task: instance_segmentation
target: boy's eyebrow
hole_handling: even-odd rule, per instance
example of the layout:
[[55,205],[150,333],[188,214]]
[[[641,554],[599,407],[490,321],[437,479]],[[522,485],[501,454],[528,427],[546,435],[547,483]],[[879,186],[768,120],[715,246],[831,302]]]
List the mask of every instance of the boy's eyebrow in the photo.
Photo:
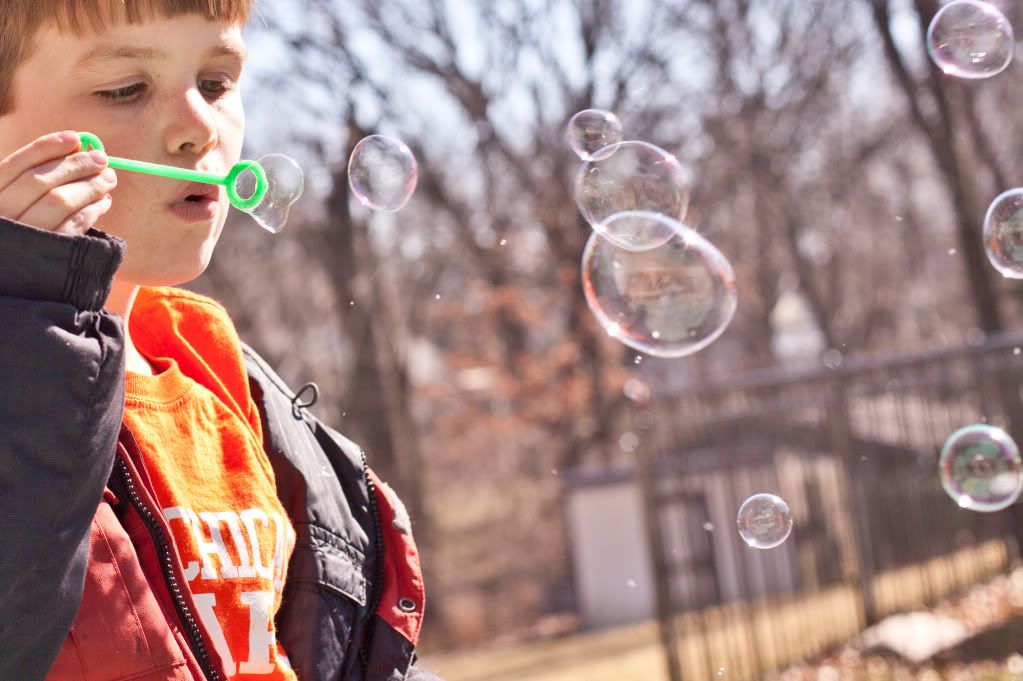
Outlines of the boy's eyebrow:
[[[91,51],[74,65],[73,72],[79,72],[107,62],[126,60],[165,60],[169,57],[166,52],[155,48],[121,45],[101,44]],[[211,48],[205,53],[204,58],[214,58],[224,56],[234,57],[243,63],[246,59],[246,49],[240,45],[232,42],[218,45]]]

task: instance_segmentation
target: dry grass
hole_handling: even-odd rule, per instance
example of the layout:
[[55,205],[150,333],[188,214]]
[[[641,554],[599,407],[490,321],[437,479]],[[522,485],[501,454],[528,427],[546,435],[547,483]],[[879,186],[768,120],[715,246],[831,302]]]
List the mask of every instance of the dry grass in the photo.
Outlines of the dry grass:
[[[720,661],[727,661],[726,681],[742,681],[758,677],[763,669],[775,668],[820,654],[858,634],[862,621],[858,592],[853,586],[839,586],[813,593],[750,604],[733,604],[679,616],[677,624],[684,679],[706,679]],[[450,681],[662,681],[668,680],[656,623],[650,622],[617,629],[572,635],[508,647],[497,647],[423,657],[423,666]],[[1004,568],[1007,557],[999,541],[965,549],[949,556],[881,575],[875,581],[875,593],[883,613],[919,608],[924,602],[983,580]]]
[[460,653],[423,657],[422,666],[438,674],[447,681],[624,681],[632,679],[647,681],[667,681],[663,655],[659,644],[655,622],[599,632],[579,634],[559,639],[524,644],[509,648],[489,648]]

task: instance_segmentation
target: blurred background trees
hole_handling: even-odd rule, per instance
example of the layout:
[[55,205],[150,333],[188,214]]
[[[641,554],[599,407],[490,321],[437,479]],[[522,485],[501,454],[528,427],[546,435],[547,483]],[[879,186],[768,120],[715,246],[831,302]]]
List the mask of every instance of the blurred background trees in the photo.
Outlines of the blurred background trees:
[[[980,246],[980,222],[989,199],[1019,181],[1020,121],[1013,114],[1022,95],[1007,76],[980,83],[953,83],[933,71],[921,35],[937,5],[931,0],[663,0],[659,2],[613,0],[307,0],[263,3],[248,35],[254,65],[247,87],[251,157],[283,149],[304,163],[308,192],[286,233],[272,238],[238,215],[229,223],[213,266],[195,287],[225,302],[245,339],[266,355],[293,386],[316,380],[322,393],[314,412],[366,448],[372,464],[409,504],[423,550],[431,598],[429,633],[437,644],[465,643],[519,630],[574,608],[558,477],[568,469],[627,464],[631,454],[620,443],[630,378],[648,385],[652,399],[737,372],[775,365],[838,365],[844,356],[932,347],[1020,326],[1015,286],[995,280]],[[641,356],[608,338],[590,316],[580,286],[579,260],[590,230],[577,213],[571,188],[579,162],[564,141],[564,125],[573,112],[591,107],[613,110],[626,125],[626,138],[650,141],[676,154],[693,178],[688,223],[717,244],[737,269],[740,304],[732,326],[714,345],[693,357],[670,361]],[[411,145],[420,163],[420,186],[411,203],[398,214],[373,214],[349,197],[345,164],[355,142],[374,131],[399,137]]]

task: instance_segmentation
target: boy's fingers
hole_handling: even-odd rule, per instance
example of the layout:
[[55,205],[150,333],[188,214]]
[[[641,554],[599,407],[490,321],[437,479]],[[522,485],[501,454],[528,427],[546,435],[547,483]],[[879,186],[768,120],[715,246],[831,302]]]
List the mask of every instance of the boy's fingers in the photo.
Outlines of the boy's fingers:
[[14,218],[26,224],[43,229],[52,230],[62,225],[74,215],[86,207],[101,199],[116,186],[116,175],[112,169],[107,169],[88,180],[81,180],[59,186],[51,190],[22,213]]
[[0,215],[14,219],[18,219],[28,210],[50,192],[62,186],[71,184],[78,181],[99,177],[102,173],[108,173],[116,179],[115,170],[102,167],[106,160],[93,155],[95,152],[76,153],[68,157],[49,161],[30,169],[9,185],[5,191],[0,191]]
[[55,227],[52,231],[59,233],[71,235],[82,235],[89,231],[103,215],[109,211],[112,205],[112,198],[107,194],[95,202],[70,215],[61,223]]
[[53,160],[61,159],[80,149],[80,141],[76,132],[69,131],[44,136],[21,148],[5,159],[0,160],[0,194],[4,191],[23,174],[32,168]]
[[104,214],[108,212],[113,203],[109,193],[97,201],[76,212],[70,216],[53,230],[54,232],[71,235],[82,235],[88,232]]

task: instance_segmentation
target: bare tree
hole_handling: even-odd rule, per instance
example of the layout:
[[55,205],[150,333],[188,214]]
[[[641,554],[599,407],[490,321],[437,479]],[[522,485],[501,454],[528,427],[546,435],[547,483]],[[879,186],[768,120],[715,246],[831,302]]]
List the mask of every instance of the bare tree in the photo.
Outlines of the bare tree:
[[[565,468],[630,462],[617,440],[628,424],[623,384],[638,374],[661,395],[674,385],[774,363],[772,313],[784,291],[798,290],[827,346],[855,352],[917,344],[963,326],[970,307],[948,276],[934,284],[935,272],[948,267],[946,250],[914,253],[921,243],[940,243],[950,222],[921,196],[965,172],[927,163],[941,132],[909,134],[937,110],[919,102],[921,83],[912,83],[904,102],[889,96],[903,86],[897,69],[879,74],[890,36],[889,14],[872,5],[814,0],[676,0],[648,4],[608,0],[514,0],[480,3],[458,0],[309,0],[298,15],[285,3],[266,8],[264,39],[276,42],[288,57],[279,77],[258,85],[293,123],[290,135],[306,145],[316,201],[269,248],[264,236],[232,227],[204,284],[224,298],[240,326],[292,381],[314,379],[323,385],[320,413],[366,447],[371,460],[409,502],[425,552],[432,593],[452,638],[486,635],[572,603],[564,594],[569,572],[557,477]],[[578,265],[590,229],[577,213],[571,191],[579,162],[564,143],[564,124],[573,113],[588,106],[612,109],[626,122],[628,138],[648,140],[676,154],[693,172],[690,224],[711,238],[732,261],[739,278],[740,309],[730,330],[709,350],[678,362],[641,361],[606,335],[586,308]],[[396,216],[373,214],[349,199],[345,163],[355,142],[369,132],[392,133],[410,143],[422,165],[418,192],[408,207]],[[1008,152],[986,136],[978,151],[997,182],[1013,175]],[[473,589],[515,595],[483,613]],[[967,256],[963,221],[976,215],[965,203],[956,213],[960,250]],[[976,101],[965,114],[982,120],[990,106]],[[987,305],[982,329],[1001,328]],[[483,622],[476,628],[459,626],[468,611]],[[976,189],[950,192],[976,203]],[[985,278],[969,269],[976,293]]]

